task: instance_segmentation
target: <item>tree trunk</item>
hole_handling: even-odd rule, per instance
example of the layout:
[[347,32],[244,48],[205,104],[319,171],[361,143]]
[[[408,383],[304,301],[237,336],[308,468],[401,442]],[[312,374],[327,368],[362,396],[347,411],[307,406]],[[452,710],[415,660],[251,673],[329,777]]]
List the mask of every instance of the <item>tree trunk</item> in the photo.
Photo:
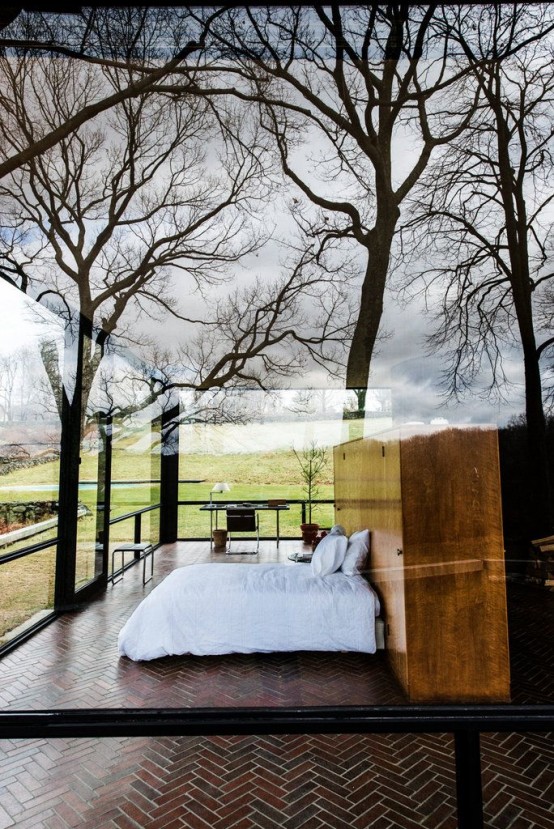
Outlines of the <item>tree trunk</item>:
[[528,469],[530,482],[531,524],[533,528],[533,537],[537,538],[552,534],[554,529],[551,499],[551,487],[548,458],[547,430],[542,398],[542,388],[539,363],[535,349],[524,355],[527,440],[528,452]]
[[506,234],[510,266],[510,282],[524,360],[526,425],[528,453],[528,468],[531,510],[530,523],[535,538],[551,534],[553,530],[552,523],[551,488],[548,458],[547,434],[542,393],[542,385],[534,325],[532,299],[532,282],[529,266],[528,233],[528,218],[522,179],[514,177],[510,152],[511,134],[502,108],[500,79],[497,74],[495,90],[496,98],[490,102],[495,113],[501,193],[506,225]]
[[363,417],[365,416],[365,408],[367,393],[367,387],[358,389],[354,389],[357,401],[357,408],[358,416]]
[[53,341],[41,340],[39,345],[41,360],[49,382],[59,419],[62,420],[62,411],[63,405],[62,401],[63,395],[63,383],[62,379],[58,353],[56,345]]
[[370,366],[383,312],[383,300],[390,259],[392,241],[399,212],[397,206],[391,206],[389,210],[383,210],[387,215],[377,221],[367,238],[367,265],[361,292],[359,313],[353,336],[347,364],[346,379],[346,388],[367,388]]

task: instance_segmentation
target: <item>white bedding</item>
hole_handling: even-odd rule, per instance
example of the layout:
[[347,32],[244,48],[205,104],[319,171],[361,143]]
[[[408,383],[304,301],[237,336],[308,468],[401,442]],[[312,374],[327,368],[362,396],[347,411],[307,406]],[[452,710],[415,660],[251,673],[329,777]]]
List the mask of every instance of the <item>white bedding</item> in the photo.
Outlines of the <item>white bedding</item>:
[[122,629],[118,639],[119,653],[135,660],[149,660],[168,655],[186,654],[203,655],[283,651],[353,651],[375,653],[375,618],[379,611],[379,600],[362,575],[347,576],[340,572],[325,576],[314,576],[309,565],[209,563],[191,565],[176,569],[147,596],[135,610]]

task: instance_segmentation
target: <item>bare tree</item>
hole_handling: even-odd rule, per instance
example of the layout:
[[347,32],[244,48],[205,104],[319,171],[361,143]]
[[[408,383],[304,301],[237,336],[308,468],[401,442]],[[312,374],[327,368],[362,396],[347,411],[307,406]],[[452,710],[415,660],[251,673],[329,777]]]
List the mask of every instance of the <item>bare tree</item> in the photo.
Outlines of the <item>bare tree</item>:
[[[329,248],[324,257],[301,251],[295,266],[288,262],[281,279],[268,285],[257,280],[251,287],[240,289],[215,301],[211,318],[203,321],[198,335],[176,351],[155,347],[147,353],[146,360],[132,369],[134,362],[126,364],[124,380],[118,380],[111,367],[104,362],[95,373],[95,391],[90,412],[99,410],[116,417],[123,418],[162,400],[164,395],[180,390],[187,392],[188,405],[184,408],[180,419],[184,422],[244,422],[253,416],[252,406],[236,396],[241,389],[266,391],[279,386],[280,382],[314,364],[324,366],[327,372],[341,372],[350,335],[352,311],[343,258],[334,263]],[[154,374],[148,367],[157,366]]]
[[468,131],[445,150],[439,163],[430,169],[413,208],[417,216],[409,223],[419,256],[426,251],[434,263],[423,273],[425,289],[435,297],[442,295],[436,330],[430,341],[432,348],[445,350],[449,357],[444,376],[447,394],[457,398],[474,387],[486,366],[490,379],[488,394],[506,382],[503,366],[505,352],[516,345],[524,358],[525,400],[534,533],[541,535],[552,531],[551,491],[548,468],[545,418],[540,361],[554,345],[551,326],[552,304],[552,211],[553,137],[554,69],[551,38],[546,35],[525,44],[529,32],[549,32],[552,16],[543,8],[537,20],[537,10],[521,7],[502,12],[491,8],[481,16],[479,26],[470,39],[463,26],[464,13],[454,31],[481,91],[483,102]]
[[349,290],[355,271],[346,266],[343,258],[335,259],[330,246],[324,256],[311,252],[297,252],[294,265],[290,257],[279,280],[269,284],[258,279],[252,286],[240,289],[216,302],[213,312],[213,322],[206,323],[196,338],[180,352],[180,362],[187,367],[187,379],[180,381],[178,386],[201,389],[220,388],[230,383],[263,389],[276,386],[283,379],[306,370],[309,364],[322,367],[329,375],[340,375],[346,358],[347,345],[351,336],[353,310]]
[[[244,123],[233,141],[230,111],[224,135],[200,98],[169,100],[146,94],[112,110],[102,129],[84,126],[4,179],[0,190],[2,221],[1,248],[3,277],[42,300],[56,294],[91,321],[100,347],[116,329],[130,341],[136,340],[135,319],[143,310],[154,315],[157,310],[194,322],[180,311],[172,291],[172,281],[184,282],[185,292],[201,291],[226,279],[225,267],[259,246],[259,236],[245,209],[264,198],[262,146]],[[46,58],[2,59],[3,77],[19,117],[8,133],[12,145],[29,142],[39,125],[71,116],[107,82],[117,85],[120,73],[99,73],[97,67]],[[88,353],[89,380],[94,376],[102,349]],[[220,153],[205,149],[211,138]],[[54,354],[49,354],[48,367],[52,375]]]
[[[136,336],[130,311],[168,314],[204,328],[183,353],[194,380],[183,381],[184,387],[210,388],[234,381],[266,385],[270,377],[285,377],[309,359],[335,372],[349,334],[349,309],[345,291],[332,283],[348,284],[349,266],[326,268],[321,257],[318,277],[305,275],[311,252],[274,285],[262,284],[221,297],[221,288],[211,317],[193,318],[180,310],[170,287],[170,274],[181,273],[174,281],[205,295],[225,277],[225,268],[260,243],[252,221],[246,233],[246,215],[262,204],[274,179],[262,178],[264,138],[234,106],[220,101],[217,108],[180,82],[179,97],[160,88],[116,105],[103,121],[87,124],[61,138],[53,149],[31,158],[4,181],[3,276],[41,299],[56,293],[71,302],[96,326],[100,348],[89,352],[85,375],[90,385],[98,367],[104,341],[114,332],[125,330],[128,343]],[[109,10],[100,20],[88,18],[66,36],[72,47],[60,45],[62,32],[45,30],[41,41],[26,39],[23,57],[4,57],[4,105],[11,115],[4,127],[5,141],[16,151],[39,140],[36,135],[52,124],[67,123],[110,85],[115,89],[126,88],[129,77],[151,73],[156,54],[148,21],[128,10]],[[205,174],[201,162],[208,138],[217,132],[224,153],[219,160],[219,176]],[[46,351],[46,366],[55,393],[62,388],[51,349]],[[171,29],[175,48],[187,29]],[[154,16],[166,48],[167,31]],[[210,21],[194,25],[202,32]],[[73,324],[68,308],[68,329]]]
[[[0,29],[7,27],[0,38],[0,47],[9,59],[20,52],[64,56],[100,65],[124,68],[128,73],[128,83],[85,103],[70,114],[51,121],[38,133],[28,134],[26,143],[13,147],[2,127],[6,124],[13,126],[14,111],[11,100],[0,94],[0,179],[54,147],[89,121],[119,105],[154,90],[160,81],[166,81],[180,64],[204,48],[206,29],[223,10],[216,10],[207,16],[202,27],[195,26],[190,15],[169,10],[130,9],[91,9],[72,14],[68,21],[56,14],[16,14],[8,11],[0,20]],[[167,52],[172,46],[173,55],[167,61]],[[161,36],[165,47],[161,49],[159,43]]]
[[13,412],[15,399],[16,383],[16,379],[19,372],[19,362],[15,353],[0,355],[0,399],[3,411],[3,421],[8,422],[13,420]]
[[[297,188],[296,213],[299,225],[319,251],[338,240],[364,254],[364,274],[346,372],[346,387],[366,388],[370,363],[382,315],[384,294],[391,255],[391,248],[402,205],[424,171],[433,151],[461,134],[475,105],[477,85],[466,80],[464,68],[449,60],[449,33],[437,39],[435,3],[422,8],[399,4],[341,7],[334,3],[330,6],[234,9],[213,21],[208,44],[217,55],[198,68],[195,78],[199,91],[209,96],[232,94],[259,106],[261,123],[276,142],[284,172]],[[322,149],[311,158],[311,169],[300,147],[301,138]],[[404,154],[401,164],[395,146],[404,139],[414,150],[413,155]],[[450,107],[453,96],[465,103],[465,107]],[[160,89],[178,91],[178,85],[161,84]]]

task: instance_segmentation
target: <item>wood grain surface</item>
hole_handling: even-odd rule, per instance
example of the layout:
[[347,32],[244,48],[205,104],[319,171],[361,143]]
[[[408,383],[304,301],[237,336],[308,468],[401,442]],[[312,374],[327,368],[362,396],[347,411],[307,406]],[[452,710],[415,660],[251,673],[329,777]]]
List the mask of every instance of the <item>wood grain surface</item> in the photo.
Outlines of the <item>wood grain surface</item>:
[[391,667],[412,701],[504,701],[510,698],[509,659],[497,432],[491,427],[438,427],[400,428],[335,447],[335,476],[336,520],[350,532],[367,527],[371,532],[370,579],[380,595],[386,623],[386,646]]

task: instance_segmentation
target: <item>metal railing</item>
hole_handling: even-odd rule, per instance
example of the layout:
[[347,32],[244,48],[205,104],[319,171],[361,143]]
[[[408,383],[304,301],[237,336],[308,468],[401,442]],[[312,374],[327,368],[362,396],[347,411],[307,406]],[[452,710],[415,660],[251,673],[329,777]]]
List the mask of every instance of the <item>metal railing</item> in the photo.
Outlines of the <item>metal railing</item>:
[[109,521],[110,526],[120,522],[134,518],[134,537],[133,539],[134,543],[141,543],[142,527],[142,516],[143,514],[160,508],[162,504],[158,503],[153,505],[129,512],[111,519]]
[[[59,615],[53,607],[51,612],[35,623],[28,626],[19,634],[0,646],[0,656],[14,649],[28,638],[54,620]],[[24,546],[12,552],[0,553],[0,566],[34,554],[57,545],[60,537],[56,536],[49,539]],[[159,503],[112,518],[109,522],[110,526],[126,520],[134,519],[134,526],[133,531],[135,543],[141,543],[142,527],[142,515],[147,512],[161,508]],[[137,563],[141,559],[138,554],[125,564],[123,569],[127,569]],[[154,543],[155,547],[160,545]],[[109,578],[114,574],[109,574]]]
[[23,547],[16,551],[0,554],[0,565],[4,564],[40,551],[52,546],[57,545],[59,539],[56,535],[55,537]]
[[454,737],[458,829],[483,829],[483,802],[480,760],[480,734],[484,732],[546,732],[554,730],[554,705],[471,705],[388,706],[333,706],[298,708],[272,708],[154,709],[78,709],[33,711],[16,711],[0,714],[0,737],[5,739],[134,737],[299,734],[451,733]]
[[[110,526],[128,520],[134,519],[133,539],[133,543],[138,544],[142,543],[142,515],[160,508],[162,504],[158,503],[153,505],[129,512],[111,519],[109,521]],[[135,552],[132,559],[123,565],[120,569],[114,570],[108,574],[108,579],[113,582],[114,577],[136,564],[141,560],[141,553]],[[159,547],[159,541],[152,542],[154,548]]]

